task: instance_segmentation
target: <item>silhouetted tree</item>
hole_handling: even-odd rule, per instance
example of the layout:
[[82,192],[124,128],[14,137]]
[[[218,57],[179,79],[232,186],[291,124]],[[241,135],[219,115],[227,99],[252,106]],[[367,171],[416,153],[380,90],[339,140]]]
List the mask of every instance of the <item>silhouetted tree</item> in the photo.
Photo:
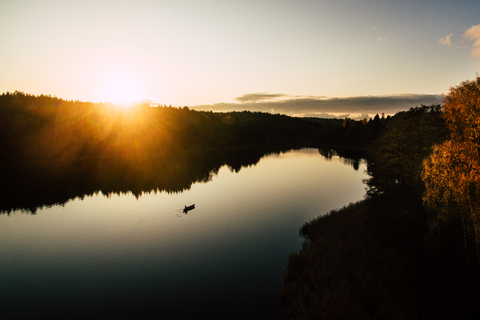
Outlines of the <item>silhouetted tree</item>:
[[400,192],[407,198],[414,194],[421,194],[423,189],[420,173],[423,159],[429,155],[434,144],[444,141],[446,137],[446,128],[442,116],[441,106],[436,105],[411,108],[409,111],[397,113],[388,123],[384,132],[373,144],[368,170],[371,177],[367,182],[369,188],[368,193],[371,195],[377,193],[383,193],[387,191]]

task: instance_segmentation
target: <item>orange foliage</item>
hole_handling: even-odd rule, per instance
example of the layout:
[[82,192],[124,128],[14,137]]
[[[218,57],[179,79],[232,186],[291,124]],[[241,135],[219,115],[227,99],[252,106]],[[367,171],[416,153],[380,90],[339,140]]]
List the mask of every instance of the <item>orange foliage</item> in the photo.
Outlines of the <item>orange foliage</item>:
[[451,88],[449,95],[445,98],[444,111],[444,116],[450,131],[451,139],[440,145],[435,146],[433,152],[430,157],[424,160],[422,178],[426,187],[424,198],[425,203],[431,207],[439,207],[443,205],[447,207],[453,206],[471,218],[475,217],[478,210],[477,204],[480,203],[480,159],[479,146],[480,138],[479,134],[480,118],[480,76],[473,81],[466,81],[455,87]]
[[426,191],[424,196],[424,200],[428,206],[435,208],[442,204],[448,205],[457,205],[461,208],[472,202],[477,196],[476,190],[480,185],[480,164],[477,151],[475,147],[468,143],[456,142],[449,140],[442,144],[435,146],[432,155],[424,161],[422,177],[426,187]]

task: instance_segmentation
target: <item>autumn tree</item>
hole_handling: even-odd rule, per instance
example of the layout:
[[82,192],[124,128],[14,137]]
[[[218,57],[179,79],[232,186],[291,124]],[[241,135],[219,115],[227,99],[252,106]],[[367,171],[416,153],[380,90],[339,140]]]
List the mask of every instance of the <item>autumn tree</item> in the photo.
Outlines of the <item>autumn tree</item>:
[[428,207],[435,209],[445,218],[457,218],[462,220],[466,258],[468,262],[467,237],[469,224],[474,231],[477,257],[480,264],[480,259],[477,224],[480,213],[480,101],[480,76],[474,80],[462,82],[459,86],[451,88],[444,102],[444,116],[450,132],[450,138],[443,143],[434,147],[431,155],[424,160],[422,176],[426,189],[423,198]]

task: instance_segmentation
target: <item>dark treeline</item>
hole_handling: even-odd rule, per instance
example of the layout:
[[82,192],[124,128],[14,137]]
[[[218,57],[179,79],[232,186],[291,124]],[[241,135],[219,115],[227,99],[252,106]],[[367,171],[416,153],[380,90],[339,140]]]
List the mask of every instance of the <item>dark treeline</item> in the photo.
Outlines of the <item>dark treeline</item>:
[[355,120],[348,117],[342,120],[338,119],[306,118],[310,121],[320,124],[318,131],[318,142],[323,145],[335,146],[336,147],[342,146],[355,147],[366,147],[370,142],[378,137],[391,117],[382,115],[381,117],[377,114],[374,118],[369,119],[365,118],[361,120]]
[[[383,131],[371,144],[368,167],[367,195],[365,200],[331,212],[305,224],[300,231],[304,241],[301,249],[289,257],[282,290],[282,299],[290,319],[478,319],[480,288],[480,257],[478,261],[478,239],[474,217],[462,226],[462,221],[453,209],[450,215],[443,213],[449,208],[442,204],[442,209],[430,210],[423,202],[426,193],[425,162],[436,148],[451,136],[452,123],[459,127],[460,116],[447,116],[442,106],[422,106],[399,113],[389,119]],[[429,177],[440,185],[447,180],[439,175]],[[477,187],[472,183],[465,189],[475,194]],[[454,182],[443,189],[456,188]],[[470,213],[478,211],[478,206],[470,209]],[[446,169],[444,176],[452,174]]]
[[3,162],[34,161],[42,160],[53,161],[97,157],[140,157],[147,154],[221,147],[292,141],[299,138],[314,137],[319,126],[315,123],[285,116],[261,113],[241,112],[223,113],[199,112],[186,108],[176,108],[164,106],[152,107],[146,104],[139,104],[128,110],[120,110],[109,104],[67,101],[47,96],[32,96],[17,92],[13,94],[3,94],[0,98],[0,145]]
[[120,110],[108,104],[64,100],[49,96],[36,96],[17,92],[1,94],[0,99],[0,145],[1,163],[42,160],[53,161],[95,157],[121,156],[132,157],[152,153],[162,153],[181,150],[192,150],[263,144],[298,145],[357,145],[364,144],[378,135],[387,119],[376,117],[370,120],[356,121],[348,118],[344,120],[331,119],[295,118],[284,115],[255,112],[234,112],[224,113],[202,112],[191,110],[187,107],[181,108],[162,106],[152,107],[147,104],[139,104],[129,110]]

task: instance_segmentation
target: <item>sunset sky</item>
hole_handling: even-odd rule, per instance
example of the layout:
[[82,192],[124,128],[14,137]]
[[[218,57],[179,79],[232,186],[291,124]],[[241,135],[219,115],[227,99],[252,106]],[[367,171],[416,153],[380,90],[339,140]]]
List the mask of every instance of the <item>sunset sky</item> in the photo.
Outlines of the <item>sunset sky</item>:
[[61,98],[88,101],[124,101],[148,98],[157,103],[211,110],[257,110],[298,115],[354,114],[384,112],[389,113],[420,104],[439,103],[450,87],[474,78],[480,71],[480,6],[478,0],[402,0],[294,0],[251,0],[233,1],[228,0],[82,1],[2,0],[0,4],[0,92],[22,91],[26,93],[54,95]]

